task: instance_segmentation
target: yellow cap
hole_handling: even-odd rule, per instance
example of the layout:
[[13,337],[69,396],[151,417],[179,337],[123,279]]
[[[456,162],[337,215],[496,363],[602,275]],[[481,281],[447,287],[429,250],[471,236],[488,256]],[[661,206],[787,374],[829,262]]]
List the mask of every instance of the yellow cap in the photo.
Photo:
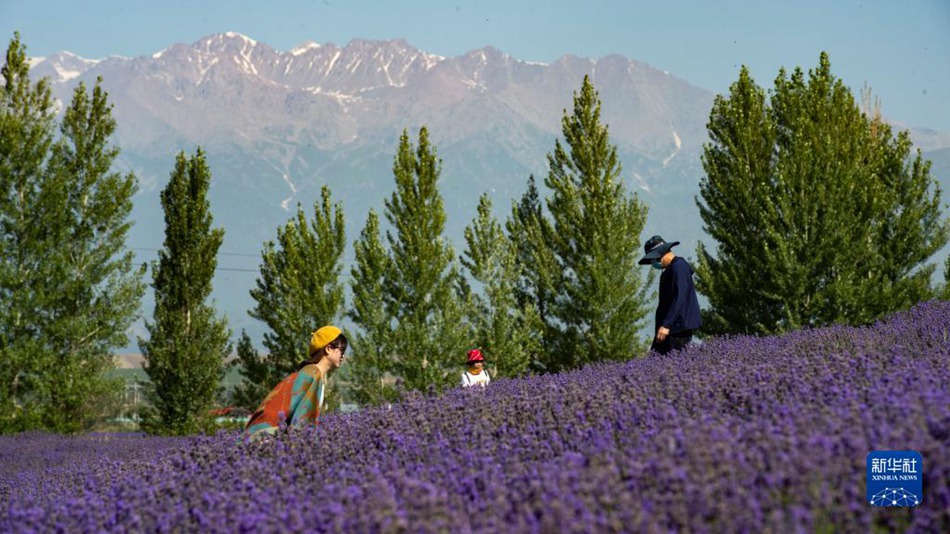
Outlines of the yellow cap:
[[334,326],[328,325],[320,328],[313,332],[311,337],[308,354],[311,356],[316,352],[323,348],[336,339],[342,332],[340,329]]

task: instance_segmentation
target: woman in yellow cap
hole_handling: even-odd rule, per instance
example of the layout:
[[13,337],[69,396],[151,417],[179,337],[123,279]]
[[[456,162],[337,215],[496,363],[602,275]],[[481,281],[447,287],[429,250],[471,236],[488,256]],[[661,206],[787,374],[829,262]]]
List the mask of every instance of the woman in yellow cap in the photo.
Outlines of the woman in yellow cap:
[[266,435],[274,435],[282,425],[288,427],[292,426],[297,427],[309,424],[316,425],[324,397],[326,376],[341,365],[348,341],[339,328],[332,326],[323,326],[312,333],[308,352],[309,358],[300,365],[297,371],[288,376],[275,387],[251,416],[244,430],[245,437],[254,440]]

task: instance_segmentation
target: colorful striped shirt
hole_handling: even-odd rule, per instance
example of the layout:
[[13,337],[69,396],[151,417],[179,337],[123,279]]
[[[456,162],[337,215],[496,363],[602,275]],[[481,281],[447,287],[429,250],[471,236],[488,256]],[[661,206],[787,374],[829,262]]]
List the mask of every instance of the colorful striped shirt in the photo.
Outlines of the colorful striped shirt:
[[325,381],[321,372],[315,364],[310,364],[293,373],[280,382],[268,395],[250,418],[244,430],[245,437],[254,440],[266,435],[274,435],[281,425],[299,427],[310,424],[315,426],[324,400]]

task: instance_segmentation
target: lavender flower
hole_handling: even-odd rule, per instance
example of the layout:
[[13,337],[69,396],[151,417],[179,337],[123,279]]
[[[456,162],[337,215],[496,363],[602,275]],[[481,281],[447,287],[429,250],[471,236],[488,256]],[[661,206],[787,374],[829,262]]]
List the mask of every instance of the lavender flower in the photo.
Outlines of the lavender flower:
[[[235,433],[185,438],[148,438],[136,435],[59,436],[34,433],[0,438],[0,532],[102,531],[107,532],[201,531],[206,532],[498,532],[750,532],[875,531],[950,532],[950,302],[930,302],[864,328],[835,327],[802,331],[778,337],[716,338],[677,354],[615,364],[596,364],[574,372],[517,380],[498,380],[485,390],[458,389],[437,397],[417,396],[389,409],[373,408],[350,414],[326,414],[317,428],[292,431],[271,443],[241,443]],[[924,456],[924,503],[912,509],[878,509],[865,504],[865,455],[879,449],[915,449]]]

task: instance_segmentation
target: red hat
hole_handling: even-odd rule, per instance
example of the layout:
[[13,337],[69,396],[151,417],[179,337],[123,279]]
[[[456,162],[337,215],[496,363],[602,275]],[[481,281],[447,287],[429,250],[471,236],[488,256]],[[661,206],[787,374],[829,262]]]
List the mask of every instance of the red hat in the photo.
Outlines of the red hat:
[[471,365],[472,364],[480,362],[484,362],[485,360],[481,352],[478,348],[468,350],[467,355],[467,364]]

